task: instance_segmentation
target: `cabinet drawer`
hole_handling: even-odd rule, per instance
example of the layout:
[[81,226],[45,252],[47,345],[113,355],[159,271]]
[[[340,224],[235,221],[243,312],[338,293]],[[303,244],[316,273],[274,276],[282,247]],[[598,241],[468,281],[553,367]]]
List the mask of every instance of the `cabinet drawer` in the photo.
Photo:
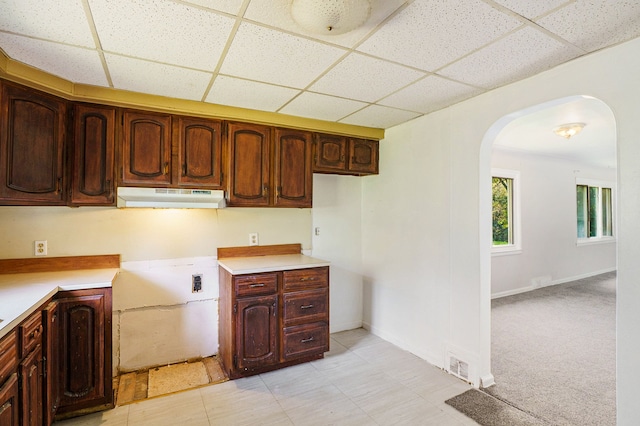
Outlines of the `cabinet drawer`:
[[325,287],[321,289],[311,290],[289,293],[284,293],[283,316],[285,325],[296,323],[324,321],[328,321],[328,291]]
[[328,286],[328,267],[321,267],[317,268],[302,269],[285,271],[283,273],[283,285],[284,291],[292,291],[305,289],[309,288],[326,287]]
[[284,361],[292,360],[292,359],[324,353],[329,350],[328,337],[329,335],[328,324],[324,322],[294,326],[284,328],[283,339],[283,352],[282,356]]
[[0,342],[0,384],[2,384],[16,369],[18,362],[18,344],[15,329],[5,336]]
[[42,343],[43,325],[41,311],[37,311],[20,325],[21,351],[20,356],[24,357],[33,349],[38,345]]
[[277,292],[277,273],[267,273],[265,274],[261,274],[241,276],[234,277],[234,281],[235,293],[238,297],[258,295],[273,294]]

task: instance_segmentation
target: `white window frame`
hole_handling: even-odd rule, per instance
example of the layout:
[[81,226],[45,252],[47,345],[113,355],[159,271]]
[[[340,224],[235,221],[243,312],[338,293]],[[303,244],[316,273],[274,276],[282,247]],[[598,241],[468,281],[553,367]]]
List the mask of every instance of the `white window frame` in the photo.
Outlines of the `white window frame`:
[[494,246],[492,243],[492,256],[514,255],[522,252],[521,214],[520,198],[520,171],[516,170],[501,169],[497,168],[491,168],[491,179],[495,177],[512,179],[512,208],[513,216],[510,224],[512,227],[513,244]]
[[[612,236],[602,236],[602,223],[598,228],[598,235],[594,237],[577,237],[577,209],[574,209],[575,214],[575,218],[574,222],[576,226],[576,238],[578,246],[584,245],[608,243],[616,241],[616,187],[615,182],[581,178],[576,178],[574,193],[575,195],[576,193],[577,186],[581,185],[591,187],[598,187],[600,195],[599,200],[602,200],[601,192],[602,188],[611,188],[611,218]],[[602,204],[600,201],[597,206],[598,212],[598,217],[601,222],[602,214]]]

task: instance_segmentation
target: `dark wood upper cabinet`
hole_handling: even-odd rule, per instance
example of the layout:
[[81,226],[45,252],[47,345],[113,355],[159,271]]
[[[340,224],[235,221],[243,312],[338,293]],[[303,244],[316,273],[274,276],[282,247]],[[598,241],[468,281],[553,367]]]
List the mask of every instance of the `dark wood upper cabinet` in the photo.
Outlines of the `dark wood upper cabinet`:
[[378,174],[378,162],[379,142],[374,140],[350,138],[349,145],[348,170],[362,174]]
[[66,205],[64,174],[64,149],[66,110],[66,101],[35,90],[11,84],[3,81],[0,103],[0,204],[27,205],[31,204],[48,205]]
[[123,134],[121,170],[120,180],[123,185],[138,186],[169,186],[172,180],[171,121],[171,115],[125,110],[123,114]]
[[222,125],[221,121],[184,117],[178,117],[176,126],[177,130],[178,158],[177,176],[176,181],[179,186],[193,187],[222,188],[223,178],[222,139],[221,135]]
[[346,170],[347,138],[342,136],[321,134],[317,134],[315,143],[316,145],[316,149],[314,165],[314,171],[322,171],[339,173]]
[[271,197],[270,163],[271,139],[270,127],[243,123],[229,123],[227,132],[230,170],[229,169],[228,200],[230,206],[251,206],[256,207],[269,206]]
[[72,122],[73,130],[71,182],[70,205],[112,205],[115,201],[114,188],[115,108],[97,106],[93,105],[75,104],[73,111]]
[[379,142],[375,140],[352,138],[342,136],[322,134],[316,134],[315,139],[315,149],[313,167],[314,172],[319,173],[340,174],[361,176],[366,175],[378,174],[378,166]]
[[273,206],[294,207],[312,207],[312,197],[313,178],[312,169],[312,134],[309,132],[286,129],[276,128],[275,133],[274,168],[274,178],[275,192],[273,202]]

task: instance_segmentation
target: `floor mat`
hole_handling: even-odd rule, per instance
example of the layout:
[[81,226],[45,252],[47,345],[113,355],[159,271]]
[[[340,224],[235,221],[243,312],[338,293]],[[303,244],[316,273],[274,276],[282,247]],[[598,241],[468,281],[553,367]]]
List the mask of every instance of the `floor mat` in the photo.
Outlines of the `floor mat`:
[[444,402],[464,414],[483,426],[547,426],[548,423],[532,416],[512,406],[481,391],[475,389],[471,389]]

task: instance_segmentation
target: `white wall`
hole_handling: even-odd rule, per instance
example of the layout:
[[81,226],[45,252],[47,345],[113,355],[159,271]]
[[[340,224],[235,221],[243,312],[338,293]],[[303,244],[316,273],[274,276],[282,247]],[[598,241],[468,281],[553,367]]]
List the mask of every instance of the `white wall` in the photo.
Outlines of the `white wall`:
[[[272,209],[230,208],[222,210],[190,210],[139,209],[44,207],[0,207],[0,258],[25,258],[33,256],[33,240],[48,240],[48,256],[107,254],[121,254],[121,272],[113,285],[114,371],[127,371],[216,354],[218,346],[218,276],[216,254],[218,247],[247,246],[249,232],[258,232],[261,245],[292,243],[301,243],[303,250],[311,250],[311,209]],[[203,292],[191,293],[192,274],[203,274]],[[336,308],[340,312],[340,300],[335,300]]]
[[[330,331],[335,332],[362,327],[362,311],[363,303],[361,261],[361,182],[372,177],[363,177],[328,175],[316,175],[314,177],[314,196],[312,213],[314,230],[312,238],[313,256],[330,261]],[[315,234],[318,228],[319,235]]]
[[640,38],[576,60],[517,83],[495,90],[388,130],[381,144],[380,175],[363,181],[363,272],[365,276],[364,321],[374,332],[443,367],[447,352],[455,352],[470,363],[471,376],[477,386],[482,379],[490,383],[490,282],[491,278],[490,231],[490,186],[484,184],[489,179],[491,148],[494,139],[506,122],[505,115],[551,100],[576,95],[594,96],[610,106],[616,118],[618,142],[618,248],[617,373],[618,424],[635,424],[640,418],[640,406],[635,401],[635,387],[640,378],[640,371],[635,366],[640,348],[640,337],[635,329],[640,320],[640,286],[635,284],[640,272],[640,222],[636,219],[640,206],[640,145],[637,141],[640,130]]
[[522,250],[518,254],[492,255],[491,272],[491,297],[498,297],[534,289],[541,286],[557,284],[614,270],[616,266],[616,242],[598,244],[576,245],[576,178],[592,179],[609,182],[615,186],[617,170],[592,167],[561,159],[524,154],[494,148],[491,163],[492,168],[515,170],[520,172],[519,194],[521,214]]

